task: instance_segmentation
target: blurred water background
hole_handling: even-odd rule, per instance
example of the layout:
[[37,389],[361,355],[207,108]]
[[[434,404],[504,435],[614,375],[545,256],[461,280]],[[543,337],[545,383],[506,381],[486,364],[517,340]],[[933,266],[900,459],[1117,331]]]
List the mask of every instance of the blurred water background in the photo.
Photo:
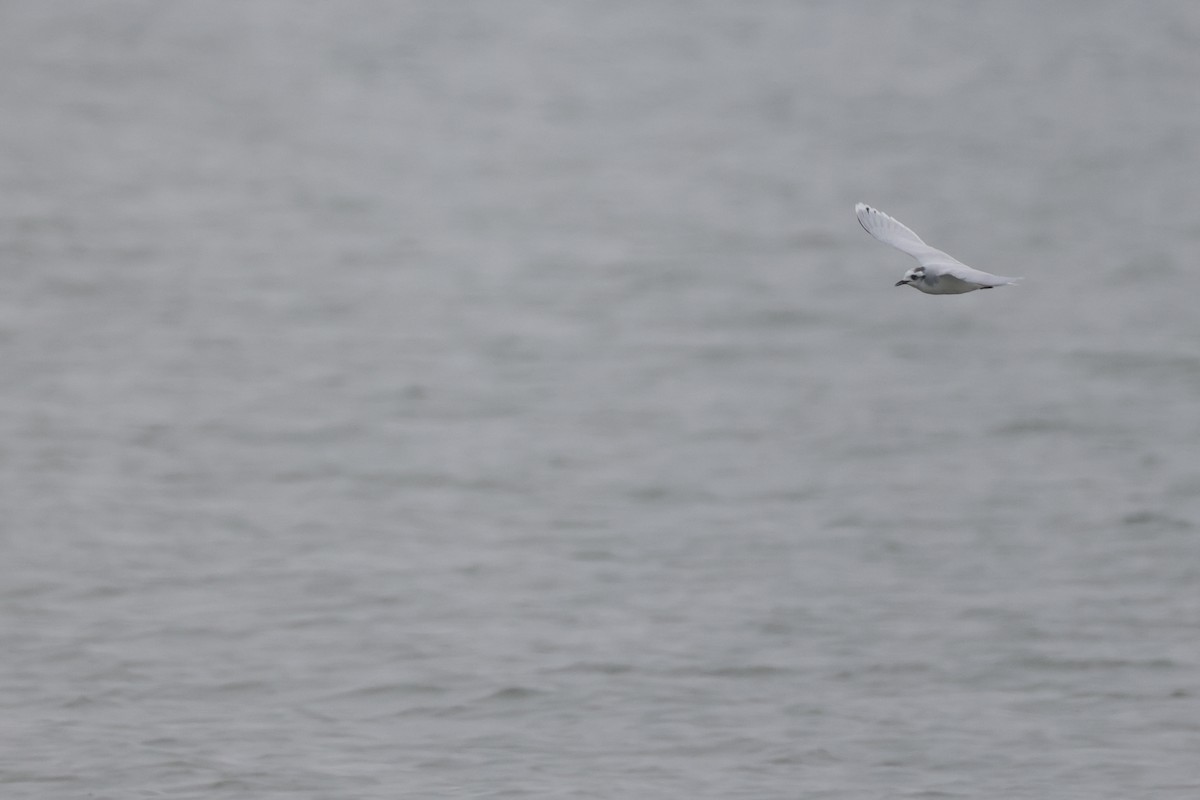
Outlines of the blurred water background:
[[[1200,790],[1200,83],[1200,7],[1186,2],[506,2],[18,0],[0,5],[0,678],[0,792],[6,798],[872,798],[1193,798]],[[974,267],[1026,278],[1019,288],[939,298],[892,286],[911,262],[858,229],[853,203],[877,205]]]

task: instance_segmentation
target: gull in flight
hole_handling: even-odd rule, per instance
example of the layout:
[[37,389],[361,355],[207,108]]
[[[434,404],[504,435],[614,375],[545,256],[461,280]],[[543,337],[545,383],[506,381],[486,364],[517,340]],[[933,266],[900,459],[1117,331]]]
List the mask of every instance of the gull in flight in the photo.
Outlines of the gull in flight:
[[880,241],[898,249],[916,259],[920,265],[907,271],[896,286],[909,285],[927,294],[957,294],[1015,283],[1019,279],[995,275],[969,267],[947,254],[926,244],[915,232],[885,213],[859,202],[855,209],[857,217],[864,230]]

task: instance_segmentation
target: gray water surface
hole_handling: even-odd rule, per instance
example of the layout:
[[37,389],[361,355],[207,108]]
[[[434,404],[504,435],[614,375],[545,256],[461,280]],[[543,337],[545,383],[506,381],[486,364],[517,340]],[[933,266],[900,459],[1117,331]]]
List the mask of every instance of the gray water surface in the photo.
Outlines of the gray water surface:
[[[17,2],[0,5],[0,738],[0,793],[6,798],[1194,798],[1200,795],[1200,150],[1200,14],[1193,3],[604,2]],[[856,200],[879,206],[973,267],[1026,277],[1021,287],[939,298],[892,286],[912,262],[862,233],[852,214]]]

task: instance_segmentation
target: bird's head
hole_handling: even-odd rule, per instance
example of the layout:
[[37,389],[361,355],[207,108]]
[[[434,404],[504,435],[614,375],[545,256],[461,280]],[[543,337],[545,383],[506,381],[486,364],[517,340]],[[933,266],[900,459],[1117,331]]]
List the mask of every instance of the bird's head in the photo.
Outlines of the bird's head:
[[915,267],[906,272],[902,280],[898,281],[895,286],[909,285],[923,281],[925,275],[925,271],[924,267]]

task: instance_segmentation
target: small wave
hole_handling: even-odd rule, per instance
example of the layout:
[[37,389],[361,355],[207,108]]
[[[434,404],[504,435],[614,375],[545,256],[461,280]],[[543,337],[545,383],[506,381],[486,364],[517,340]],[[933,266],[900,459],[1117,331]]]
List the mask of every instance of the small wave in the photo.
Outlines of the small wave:
[[1076,421],[1065,418],[1033,417],[1017,420],[991,428],[990,434],[1002,436],[1037,435],[1051,433],[1085,433],[1089,432]]
[[503,702],[520,701],[543,696],[547,694],[545,691],[529,687],[521,686],[509,686],[496,691],[482,698],[479,702]]
[[857,668],[839,670],[834,676],[843,680],[854,679],[869,675],[888,675],[892,676],[912,674],[920,674],[932,672],[934,668],[931,664],[923,662],[898,662],[894,663],[882,663],[870,664]]
[[1151,510],[1139,510],[1125,515],[1121,520],[1122,524],[1132,527],[1150,527],[1165,528],[1175,530],[1187,530],[1192,528],[1193,524],[1189,521]]
[[329,701],[335,701],[364,698],[374,698],[393,695],[418,695],[443,694],[448,690],[444,687],[429,683],[409,682],[393,682],[367,685],[356,687],[328,695],[322,700]]
[[633,668],[631,664],[612,662],[577,662],[554,670],[554,672],[561,673],[594,674],[616,675],[630,672]]
[[763,664],[745,664],[706,668],[702,667],[688,668],[675,671],[673,673],[682,676],[743,679],[750,678],[763,678],[794,674],[795,669]]
[[1032,655],[1021,658],[1018,662],[1021,666],[1038,669],[1065,671],[1102,671],[1132,669],[1148,669],[1159,670],[1174,669],[1179,666],[1174,660],[1162,658],[1140,660],[1115,658],[1087,658],[1059,657],[1044,655]]
[[1074,359],[1097,374],[1126,376],[1135,375],[1185,376],[1192,377],[1200,375],[1200,357],[1189,353],[1171,353],[1124,351],[1080,351],[1073,354]]

